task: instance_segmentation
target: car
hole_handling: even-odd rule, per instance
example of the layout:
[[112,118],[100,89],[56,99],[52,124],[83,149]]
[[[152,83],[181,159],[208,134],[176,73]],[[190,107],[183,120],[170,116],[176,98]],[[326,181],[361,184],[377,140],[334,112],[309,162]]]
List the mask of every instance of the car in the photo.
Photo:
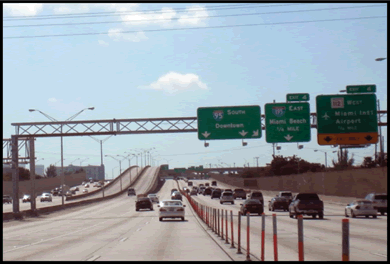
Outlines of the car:
[[153,202],[159,203],[159,199],[157,195],[155,194],[148,194],[148,196],[146,197],[151,198],[149,199]]
[[217,186],[217,181],[212,181],[211,184],[211,186]]
[[72,194],[76,194],[76,189],[75,188],[71,188],[70,191]]
[[365,216],[367,219],[370,215],[374,218],[378,218],[377,217],[378,210],[373,206],[373,202],[367,200],[361,199],[363,200],[356,200],[346,206],[345,211],[345,217],[349,217],[349,214],[353,219],[357,216]]
[[148,209],[152,211],[154,210],[153,207],[153,203],[150,198],[146,197],[138,197],[136,201],[136,211],[139,211],[141,209]]
[[204,196],[209,195],[211,195],[213,190],[211,187],[207,187],[203,192],[203,194]]
[[229,203],[234,204],[234,200],[233,193],[230,191],[226,191],[222,192],[222,193],[220,197],[220,204],[222,204],[226,202],[231,202]]
[[211,185],[209,183],[205,183],[205,187],[209,187]]
[[269,211],[274,211],[277,209],[281,209],[285,211],[288,211],[289,203],[289,198],[287,197],[280,197],[279,195],[277,196],[272,198],[269,202],[268,207]]
[[264,207],[264,199],[262,193],[263,192],[257,191],[252,191],[249,195],[248,199],[258,199],[263,205]]
[[84,185],[88,182],[85,181],[83,181],[81,185]]
[[192,189],[190,193],[190,196],[195,195],[197,196],[197,190],[196,189]]
[[83,193],[88,193],[88,189],[83,189]]
[[75,191],[79,191],[79,187],[75,187]]
[[94,187],[98,187],[98,183],[96,183],[92,186]]
[[202,183],[198,185],[200,186],[198,187],[202,187],[203,186],[204,188],[204,184]]
[[184,210],[185,205],[183,205],[181,201],[175,200],[162,200],[159,205],[156,205],[160,208],[159,211],[159,221],[163,221],[164,218],[181,218],[182,221],[186,220],[185,219],[185,208]]
[[236,189],[235,189],[233,193],[234,200],[235,199],[240,198],[245,200],[247,195],[244,189],[238,189],[240,188]]
[[134,188],[129,188],[127,193],[129,197],[131,195],[136,195],[136,193]]
[[49,193],[42,193],[40,200],[42,202],[46,201],[51,202],[52,202],[52,195]]
[[241,215],[245,215],[248,213],[258,213],[258,215],[261,215],[263,212],[263,206],[261,202],[257,199],[249,199],[240,204],[240,211]]
[[280,191],[278,195],[278,197],[285,197],[288,201],[290,203],[292,201],[293,195],[291,191]]
[[233,190],[231,189],[224,189],[224,191],[229,191],[233,193]]
[[218,188],[217,188],[213,190],[211,194],[211,199],[216,198],[220,199],[219,198],[221,197],[221,193],[222,193],[220,189]]
[[90,187],[88,183],[84,185],[85,188],[89,188]]
[[67,197],[71,197],[72,196],[72,192],[70,191],[66,191],[65,196]]
[[295,195],[293,199],[289,205],[289,217],[292,218],[295,216],[296,219],[300,215],[311,215],[314,219],[318,215],[320,219],[323,219],[324,215],[324,205],[316,193],[299,193]]
[[203,194],[203,191],[207,188],[204,186],[200,186],[198,190],[198,194]]
[[25,194],[22,199],[23,204],[24,203],[27,202],[31,202],[31,196],[27,194]]
[[179,191],[174,191],[171,196],[171,200],[181,200],[182,202],[182,196]]
[[51,189],[51,194],[54,196],[58,196],[59,194],[58,190],[53,189],[52,191]]
[[173,192],[178,191],[178,189],[174,188],[172,189],[171,190],[171,194],[172,196]]
[[3,195],[3,204],[6,203],[12,203],[12,197],[9,195]]
[[192,181],[188,181],[188,183],[187,183],[189,187],[192,187],[193,186],[193,182]]
[[384,215],[384,213],[387,213],[387,193],[369,193],[365,198],[365,200],[370,200],[373,204],[374,209],[376,209],[382,214],[380,215]]

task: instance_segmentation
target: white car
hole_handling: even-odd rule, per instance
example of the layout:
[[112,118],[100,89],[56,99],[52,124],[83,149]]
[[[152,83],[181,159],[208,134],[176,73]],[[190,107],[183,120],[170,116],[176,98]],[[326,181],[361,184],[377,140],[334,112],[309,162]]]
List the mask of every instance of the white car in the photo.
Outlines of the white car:
[[84,186],[85,188],[89,188],[89,184],[85,184]]
[[159,221],[162,221],[164,217],[165,218],[180,218],[183,222],[185,219],[185,212],[184,207],[185,207],[180,200],[162,200],[158,206],[159,208],[160,206],[159,213]]
[[226,191],[222,192],[220,199],[220,204],[222,204],[226,202],[231,202],[229,203],[234,204],[234,199],[233,192],[229,191]]
[[148,196],[146,197],[151,198],[149,199],[153,202],[159,203],[159,199],[157,195],[155,194],[148,194]]
[[88,189],[84,189],[83,192],[84,193],[88,193]]
[[357,216],[365,216],[367,219],[370,215],[374,218],[378,218],[377,217],[378,210],[373,207],[373,203],[371,201],[367,200],[357,200],[347,205],[345,209],[345,215],[347,218],[350,214],[353,219]]
[[41,202],[46,201],[52,202],[52,195],[49,193],[42,193],[41,198],[40,197]]

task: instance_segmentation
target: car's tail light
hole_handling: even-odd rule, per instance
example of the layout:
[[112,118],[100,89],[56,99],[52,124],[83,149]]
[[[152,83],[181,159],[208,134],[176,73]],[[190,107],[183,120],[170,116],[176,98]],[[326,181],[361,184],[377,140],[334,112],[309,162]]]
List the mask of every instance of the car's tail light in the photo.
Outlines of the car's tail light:
[[178,209],[176,210],[178,211],[184,211],[184,208],[180,208]]
[[356,206],[356,209],[360,209],[360,206]]
[[168,211],[166,209],[162,208],[160,208],[160,211]]

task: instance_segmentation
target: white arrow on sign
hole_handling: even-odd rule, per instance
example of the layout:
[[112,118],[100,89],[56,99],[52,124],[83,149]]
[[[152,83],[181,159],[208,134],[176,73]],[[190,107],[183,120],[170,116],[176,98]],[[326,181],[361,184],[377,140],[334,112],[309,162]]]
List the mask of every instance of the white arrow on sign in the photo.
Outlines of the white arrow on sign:
[[253,131],[253,133],[252,137],[260,135],[259,134],[259,130],[255,130],[257,131]]
[[206,130],[204,133],[201,134],[206,138],[212,133],[208,133]]
[[293,137],[294,136],[290,136],[289,133],[286,137],[285,135],[285,139],[288,141],[290,141]]
[[249,132],[246,132],[243,130],[240,132],[238,133],[242,136],[244,136]]

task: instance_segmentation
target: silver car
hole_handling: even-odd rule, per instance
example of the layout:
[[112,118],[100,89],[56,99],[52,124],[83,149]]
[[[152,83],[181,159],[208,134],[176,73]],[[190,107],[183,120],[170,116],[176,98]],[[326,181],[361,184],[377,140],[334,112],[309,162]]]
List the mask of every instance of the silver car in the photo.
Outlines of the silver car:
[[367,219],[370,215],[374,218],[378,218],[377,217],[378,210],[373,207],[373,203],[371,201],[367,200],[357,200],[347,205],[345,209],[345,215],[347,218],[350,214],[353,219],[357,216],[365,216]]
[[233,192],[229,191],[226,191],[222,192],[220,199],[220,204],[222,204],[226,202],[231,202],[229,203],[234,204],[234,199]]
[[149,199],[153,202],[159,203],[159,199],[157,195],[155,194],[148,194],[148,196],[146,197],[151,198]]
[[40,200],[41,202],[45,201],[52,202],[52,195],[49,193],[42,193]]
[[184,209],[185,205],[183,205],[181,201],[177,200],[162,200],[158,206],[159,208],[160,206],[159,213],[159,221],[162,221],[164,217],[165,218],[180,218],[183,222],[185,219],[185,211]]

